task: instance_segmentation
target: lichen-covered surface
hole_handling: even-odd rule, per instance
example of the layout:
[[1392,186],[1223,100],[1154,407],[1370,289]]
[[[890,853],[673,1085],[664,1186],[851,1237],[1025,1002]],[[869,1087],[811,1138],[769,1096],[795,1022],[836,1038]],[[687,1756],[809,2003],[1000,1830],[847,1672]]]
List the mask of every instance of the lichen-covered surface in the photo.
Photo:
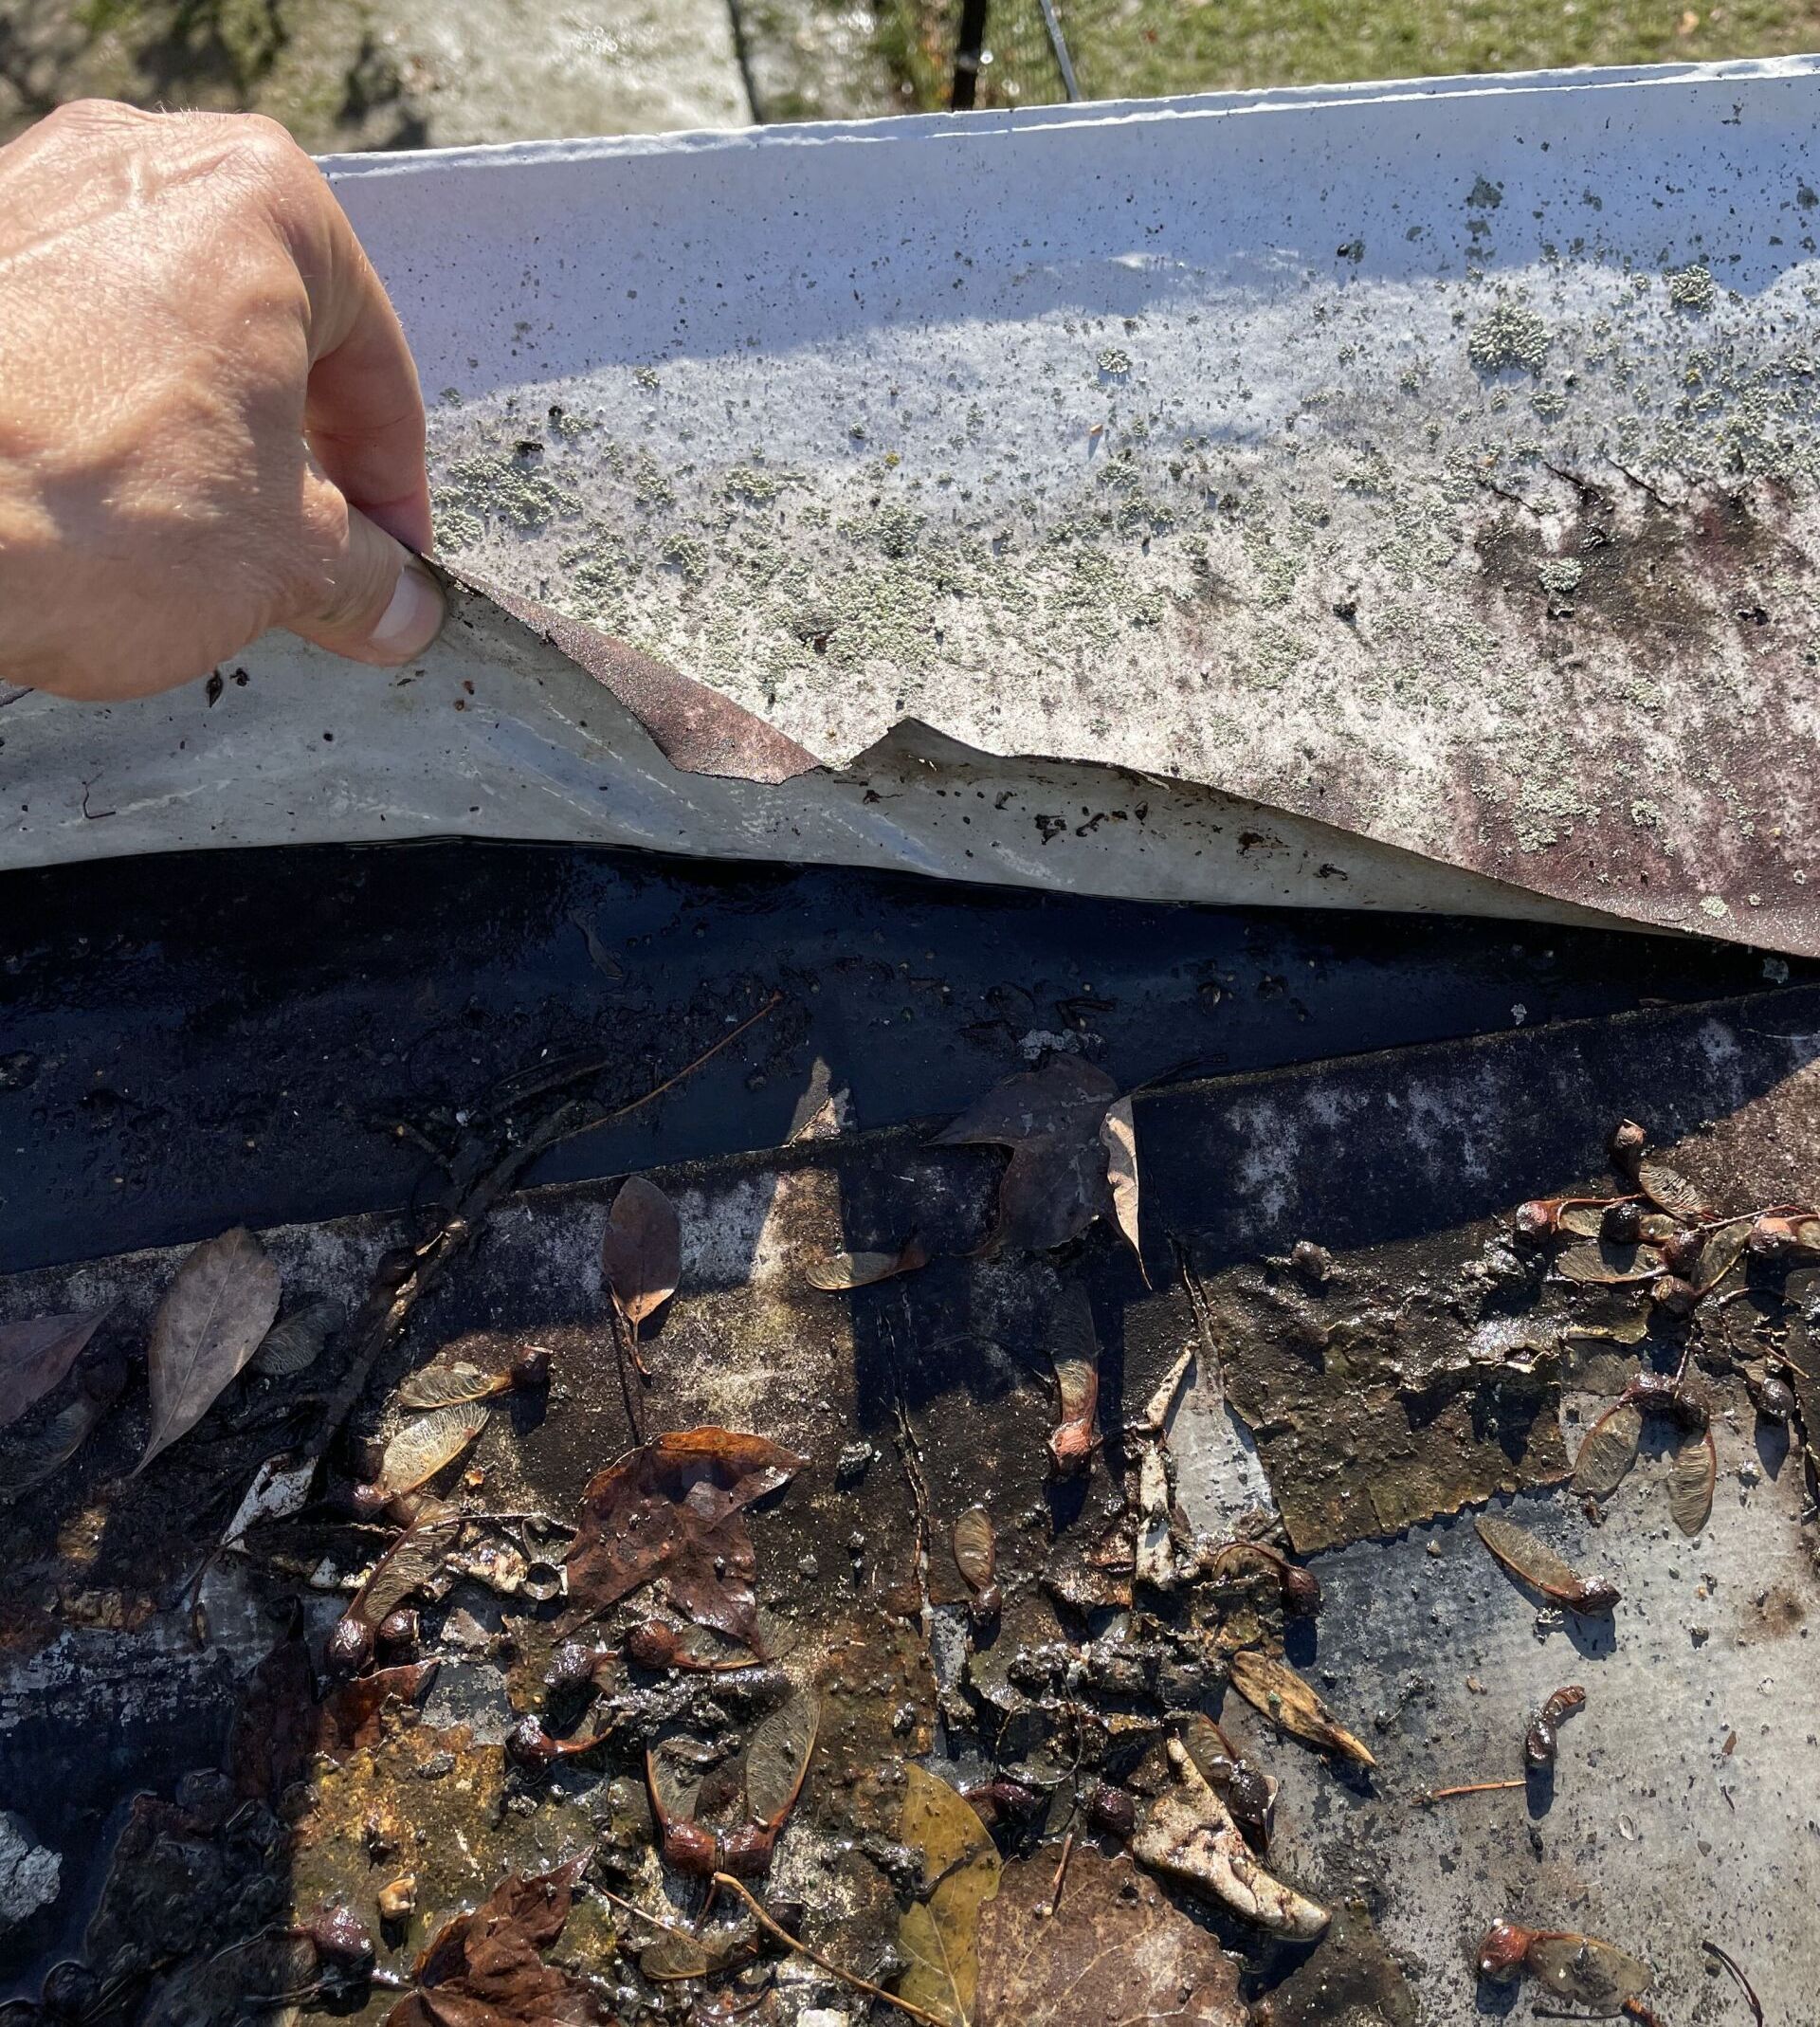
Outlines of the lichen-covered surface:
[[[782,1694],[819,1696],[818,1744],[759,1890],[843,1968],[896,1982],[917,1883],[905,1800],[913,1764],[964,1787],[996,1777],[1049,1797],[1028,1819],[999,1817],[1002,1909],[980,1928],[985,2021],[1024,2018],[1037,1887],[1076,1830],[1083,1907],[1129,1864],[1073,1810],[1093,1778],[1157,1809],[1160,1739],[1213,1709],[1247,1760],[1280,1782],[1269,1865],[1341,1917],[1311,1955],[1144,1873],[1117,1905],[1225,2008],[1269,2000],[1271,2020],[1315,2020],[1338,1992],[1360,2022],[1455,2022],[1497,1992],[1472,1983],[1470,1948],[1494,1916],[1594,1932],[1647,1961],[1664,2019],[1726,2018],[1699,1950],[1707,1936],[1738,1956],[1773,2014],[1795,2018],[1815,1976],[1813,1811],[1820,1707],[1802,1646],[1816,1601],[1804,1434],[1756,1415],[1753,1391],[1784,1347],[1799,1367],[1807,1278],[1752,1267],[1746,1302],[1650,1319],[1635,1295],[1566,1291],[1508,1223],[1519,1197],[1601,1190],[1610,1124],[1631,1111],[1717,1210],[1792,1201],[1820,1163],[1812,987],[1139,1091],[1133,1100],[1147,1274],[1104,1225],[1055,1253],[979,1256],[1003,1158],[929,1144],[929,1128],[843,1133],[838,1108],[812,1108],[790,1146],[659,1171],[683,1234],[679,1294],[645,1336],[646,1432],[719,1423],[787,1446],[803,1469],[749,1516],[770,1664],[705,1677],[635,1666],[620,1645],[662,1593],[643,1589],[584,1629],[609,1656],[599,1698],[577,1710],[544,1684],[573,1605],[532,1585],[628,1433],[598,1269],[610,1189],[585,1182],[504,1198],[379,1365],[329,1485],[409,1420],[396,1385],[436,1354],[492,1368],[531,1343],[552,1354],[554,1384],[501,1399],[447,1488],[470,1520],[422,1598],[418,1661],[438,1671],[375,1715],[322,1678],[324,1636],[391,1529],[318,1507],[257,1526],[195,1578],[257,1462],[310,1417],[318,1374],[241,1381],[194,1432],[128,1482],[146,1420],[136,1385],[58,1478],[5,1510],[9,1582],[0,1700],[11,1806],[62,1868],[63,1890],[4,1945],[25,1991],[58,1959],[86,1961],[88,2018],[226,2019],[222,1963],[266,1960],[325,1899],[362,1915],[390,1974],[500,1882],[592,1851],[587,1886],[551,1957],[625,2020],[756,1994],[779,2020],[862,2018],[855,1990],[798,1958],[659,1989],[654,1933],[603,1892],[688,1927],[701,1889],[654,1852],[642,1753],[654,1741],[737,1742]],[[1560,1485],[1607,1382],[1566,1345],[1585,1326],[1609,1329],[1620,1366],[1691,1367],[1711,1400],[1719,1481],[1710,1522],[1690,1541],[1668,1522],[1658,1439],[1599,1510]],[[1327,1594],[1317,1620],[1283,1620],[1273,1582],[1232,1572],[1152,1591],[1109,1553],[1153,1391],[1186,1352],[1193,1356],[1180,1409],[1166,1408],[1182,1543],[1284,1525]],[[118,1343],[138,1346],[182,1249],[16,1272],[0,1284],[5,1318],[110,1303]],[[266,1232],[287,1295],[355,1307],[388,1247],[423,1236],[423,1221],[367,1215]],[[1485,1555],[1469,1522],[1484,1510],[1519,1520],[1624,1594],[1611,1620],[1539,1610]],[[1282,1735],[1225,1683],[1239,1649],[1283,1653],[1377,1763],[1349,1766]],[[1101,1362],[1096,1454],[1084,1479],[1054,1475],[1052,1360],[1085,1330]],[[1588,1689],[1550,1779],[1422,1807],[1427,1789],[1518,1773],[1523,1726],[1564,1681]],[[808,1270],[837,1249],[895,1245],[917,1230],[933,1264],[850,1295],[817,1291]],[[971,1621],[947,1533],[975,1502],[996,1519],[1001,1615]],[[527,1713],[598,1746],[537,1774],[506,1755],[507,1733]],[[409,1871],[415,1905],[382,1929],[375,1895]],[[376,2024],[399,1997],[380,1983],[336,2003]]]
[[406,313],[432,402],[441,539],[449,555],[603,625],[752,707],[827,759],[849,759],[910,715],[988,753],[1061,755],[1195,778],[1559,895],[1748,939],[1811,940],[1813,675],[1811,74],[1799,64],[1211,100],[950,124],[933,120],[646,151],[336,171],[337,186]]

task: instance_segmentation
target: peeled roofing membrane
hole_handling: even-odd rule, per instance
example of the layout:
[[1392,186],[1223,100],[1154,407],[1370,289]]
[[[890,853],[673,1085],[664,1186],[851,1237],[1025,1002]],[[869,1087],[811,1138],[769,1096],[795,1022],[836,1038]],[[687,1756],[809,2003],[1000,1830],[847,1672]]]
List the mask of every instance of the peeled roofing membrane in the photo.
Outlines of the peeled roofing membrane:
[[1610,918],[1814,953],[1813,404],[1812,64],[1793,61],[1270,93],[1021,114],[331,160],[328,170],[405,316],[430,400],[440,554],[454,568],[617,640],[594,673],[467,601],[418,669],[388,677],[273,639],[241,658],[248,681],[94,712],[27,697],[7,707],[8,864],[230,843],[473,832],[864,864],[1134,896]]

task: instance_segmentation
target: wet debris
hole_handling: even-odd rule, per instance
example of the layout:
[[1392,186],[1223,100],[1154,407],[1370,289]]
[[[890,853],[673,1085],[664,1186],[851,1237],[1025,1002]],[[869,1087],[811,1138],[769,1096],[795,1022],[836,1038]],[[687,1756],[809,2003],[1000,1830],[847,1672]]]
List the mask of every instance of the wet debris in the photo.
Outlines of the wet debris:
[[611,2014],[598,1993],[566,1970],[544,1961],[544,1953],[558,1941],[568,1921],[576,1888],[593,1854],[586,1852],[555,1870],[530,1877],[507,1876],[474,1913],[458,1916],[442,1928],[412,1966],[413,1990],[388,2013],[385,2027],[584,2027],[587,2022],[608,2022]]

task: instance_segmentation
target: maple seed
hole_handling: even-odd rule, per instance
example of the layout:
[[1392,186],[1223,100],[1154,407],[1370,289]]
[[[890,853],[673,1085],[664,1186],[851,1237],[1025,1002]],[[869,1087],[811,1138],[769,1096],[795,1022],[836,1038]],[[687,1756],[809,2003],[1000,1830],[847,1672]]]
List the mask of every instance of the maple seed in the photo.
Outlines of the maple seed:
[[548,1768],[560,1755],[561,1749],[557,1742],[547,1735],[535,1716],[526,1716],[511,1728],[505,1742],[506,1757],[516,1765],[534,1772]]
[[550,1380],[554,1354],[542,1347],[531,1347],[515,1360],[510,1369],[511,1385],[517,1391],[537,1391],[548,1387]]
[[1796,1403],[1793,1389],[1781,1379],[1772,1376],[1757,1383],[1754,1393],[1754,1402],[1759,1415],[1765,1419],[1777,1424],[1786,1424],[1795,1412]]
[[1586,1701],[1585,1689],[1578,1686],[1570,1686],[1557,1690],[1549,1697],[1526,1735],[1524,1748],[1525,1761],[1530,1767],[1539,1769],[1553,1764],[1556,1757],[1558,1726],[1566,1717],[1583,1707]]
[[1500,1982],[1513,1982],[1520,1974],[1524,1956],[1534,1933],[1502,1918],[1494,1924],[1482,1939],[1477,1952],[1476,1968],[1479,1976]]
[[1283,1610],[1288,1616],[1312,1617],[1319,1614],[1322,1599],[1321,1586],[1313,1572],[1290,1562],[1283,1555],[1269,1544],[1260,1541],[1235,1540],[1224,1543],[1211,1552],[1210,1568],[1216,1574],[1230,1557],[1252,1554],[1269,1562],[1276,1571]]
[[1136,1810],[1132,1799],[1124,1790],[1101,1783],[1095,1786],[1087,1798],[1086,1812],[1093,1826],[1104,1834],[1122,1840],[1133,1835],[1136,1826]]
[[375,1897],[378,1910],[383,1922],[391,1924],[404,1922],[414,1909],[416,1898],[416,1877],[409,1872],[400,1875],[379,1890]]
[[366,1522],[376,1522],[383,1516],[391,1497],[385,1488],[372,1481],[355,1482],[349,1489],[347,1496],[348,1510],[354,1519]]
[[1697,1231],[1683,1230],[1677,1232],[1662,1244],[1661,1254],[1664,1267],[1668,1274],[1690,1282],[1695,1278],[1694,1271],[1704,1247],[1704,1235]]
[[1672,1274],[1663,1274],[1651,1280],[1648,1295],[1652,1304],[1665,1314],[1674,1317],[1684,1317],[1692,1313],[1700,1299],[1700,1290],[1693,1283]]
[[345,1907],[323,1907],[302,1927],[302,1933],[314,1946],[321,1968],[347,1981],[360,1981],[371,1976],[376,1951],[371,1931],[362,1921]]
[[544,1676],[545,1687],[557,1690],[574,1689],[592,1682],[595,1657],[592,1651],[579,1641],[563,1642],[555,1651]]
[[1555,1234],[1558,1227],[1559,1199],[1536,1199],[1520,1204],[1513,1219],[1514,1236],[1522,1243],[1533,1245],[1539,1244]]
[[1647,1137],[1645,1128],[1634,1121],[1627,1119],[1620,1122],[1610,1141],[1609,1154],[1614,1172],[1633,1178],[1647,1145]]
[[1601,1220],[1600,1234],[1610,1244],[1625,1246],[1635,1245],[1642,1236],[1643,1213],[1640,1204],[1633,1199],[1622,1199],[1608,1205]]
[[1334,1265],[1333,1258],[1326,1249],[1312,1241],[1304,1239],[1297,1242],[1291,1251],[1290,1261],[1294,1269],[1315,1284],[1324,1284],[1332,1275]]
[[325,1664],[332,1673],[349,1675],[356,1674],[372,1659],[374,1638],[373,1630],[362,1620],[350,1614],[337,1619],[329,1636],[325,1653]]
[[386,1616],[376,1629],[375,1638],[378,1651],[389,1660],[402,1659],[415,1648],[419,1634],[418,1616],[415,1611],[408,1607],[399,1607]]

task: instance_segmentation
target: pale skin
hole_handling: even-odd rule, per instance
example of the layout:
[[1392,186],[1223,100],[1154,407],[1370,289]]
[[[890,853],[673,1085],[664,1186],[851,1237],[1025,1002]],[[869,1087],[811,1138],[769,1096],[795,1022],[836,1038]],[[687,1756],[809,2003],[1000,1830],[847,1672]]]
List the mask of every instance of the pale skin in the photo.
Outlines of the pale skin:
[[148,694],[204,677],[266,630],[280,627],[353,660],[389,667],[413,660],[436,634],[445,608],[434,580],[416,557],[431,547],[423,402],[400,321],[325,179],[279,125],[254,116],[144,113],[106,101],[84,101],[61,108],[0,152],[0,682],[94,702]]

